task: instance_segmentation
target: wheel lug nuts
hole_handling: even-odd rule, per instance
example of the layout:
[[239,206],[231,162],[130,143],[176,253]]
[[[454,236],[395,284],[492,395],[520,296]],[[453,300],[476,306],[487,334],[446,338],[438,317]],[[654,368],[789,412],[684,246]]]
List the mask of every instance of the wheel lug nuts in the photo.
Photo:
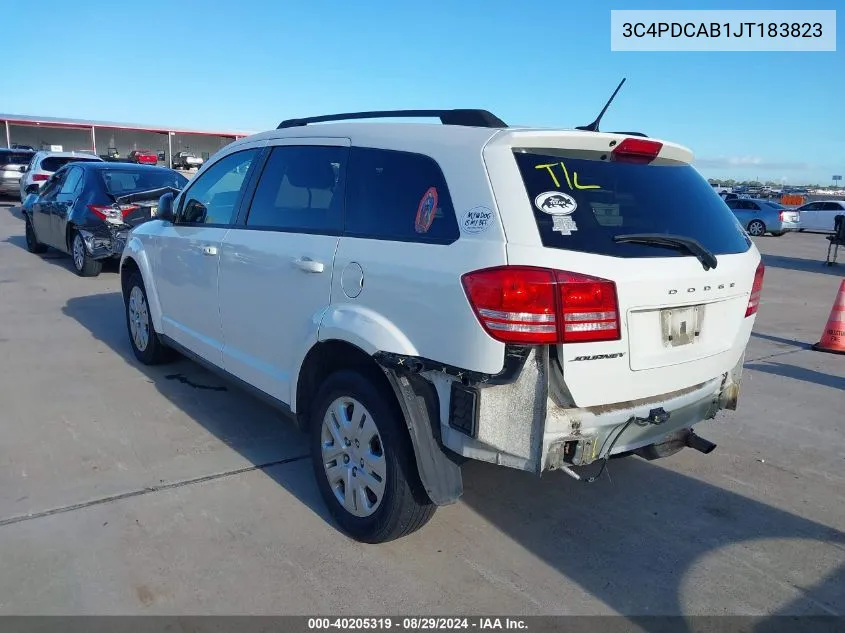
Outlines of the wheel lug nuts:
[[360,447],[359,439],[358,441],[356,438],[355,443],[356,448]]
[[364,461],[362,458],[360,461],[360,467],[363,468],[364,466]]
[[352,472],[352,476],[355,477],[357,476],[357,468],[354,468],[353,466]]
[[350,459],[348,455],[344,455],[343,457],[343,461],[345,464],[349,463]]

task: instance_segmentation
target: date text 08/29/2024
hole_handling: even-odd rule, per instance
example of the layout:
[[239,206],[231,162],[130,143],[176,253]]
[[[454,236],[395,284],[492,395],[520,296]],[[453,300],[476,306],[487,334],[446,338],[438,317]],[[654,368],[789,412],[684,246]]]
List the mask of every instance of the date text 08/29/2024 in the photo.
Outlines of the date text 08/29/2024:
[[527,630],[527,622],[522,618],[499,617],[431,617],[420,616],[399,618],[381,617],[340,617],[336,618],[326,617],[308,618],[308,631],[349,630],[391,630],[414,631],[422,630],[433,631],[458,630]]

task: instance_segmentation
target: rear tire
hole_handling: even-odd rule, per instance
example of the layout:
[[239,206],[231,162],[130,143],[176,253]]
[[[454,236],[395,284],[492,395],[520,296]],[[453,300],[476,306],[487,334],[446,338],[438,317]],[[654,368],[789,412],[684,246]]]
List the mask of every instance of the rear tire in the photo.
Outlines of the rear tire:
[[747,226],[747,230],[750,236],[756,237],[763,236],[766,232],[766,226],[762,221],[758,220],[752,220]]
[[156,365],[170,361],[175,355],[172,350],[163,344],[153,327],[149,311],[149,306],[145,288],[141,275],[137,272],[133,272],[124,287],[124,300],[127,330],[134,355],[142,363],[146,365]]
[[378,376],[370,377],[356,371],[342,370],[330,375],[323,383],[316,397],[312,415],[309,439],[315,476],[322,496],[331,514],[344,531],[359,542],[382,543],[408,535],[425,525],[437,510],[422,488],[416,466],[416,461],[401,412],[392,393],[379,386]]
[[75,271],[80,277],[95,277],[99,275],[102,269],[102,262],[91,257],[86,248],[82,236],[78,231],[74,231],[71,236],[70,250]]
[[39,254],[46,252],[47,246],[38,242],[30,220],[28,216],[25,216],[25,233],[27,249],[30,253]]

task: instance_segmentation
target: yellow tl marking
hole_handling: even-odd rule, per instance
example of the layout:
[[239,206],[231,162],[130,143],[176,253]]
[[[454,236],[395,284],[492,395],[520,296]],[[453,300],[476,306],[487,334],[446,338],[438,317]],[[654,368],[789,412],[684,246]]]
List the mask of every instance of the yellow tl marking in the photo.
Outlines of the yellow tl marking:
[[583,190],[586,189],[599,189],[602,187],[599,185],[581,185],[578,183],[577,172],[574,172],[574,180],[575,188]]
[[556,187],[560,189],[560,183],[554,173],[552,169],[555,164],[543,164],[541,165],[536,165],[534,169],[541,169],[545,168],[548,172],[554,182]]
[[568,185],[571,191],[573,188],[572,183],[570,179],[569,173],[564,163],[560,162],[560,166],[561,166]]

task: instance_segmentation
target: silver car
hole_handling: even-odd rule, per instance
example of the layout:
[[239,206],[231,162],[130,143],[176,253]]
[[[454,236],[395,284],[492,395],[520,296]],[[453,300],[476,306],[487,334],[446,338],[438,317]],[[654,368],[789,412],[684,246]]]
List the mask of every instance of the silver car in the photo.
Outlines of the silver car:
[[800,230],[800,213],[795,210],[789,209],[774,201],[754,198],[725,200],[725,204],[732,210],[737,218],[751,236],[761,236],[768,233],[779,237],[788,232]]
[[20,180],[23,174],[23,170],[30,162],[35,153],[31,151],[16,149],[0,149],[0,195],[14,195],[18,193]]

